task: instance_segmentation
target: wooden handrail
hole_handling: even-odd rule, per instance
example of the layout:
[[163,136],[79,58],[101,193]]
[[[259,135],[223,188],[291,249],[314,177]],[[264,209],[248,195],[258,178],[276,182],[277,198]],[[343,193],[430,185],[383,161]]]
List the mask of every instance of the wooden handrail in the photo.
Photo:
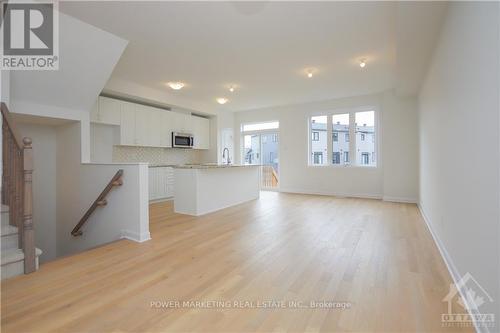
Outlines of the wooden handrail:
[[17,128],[15,124],[15,120],[13,119],[7,106],[4,102],[1,102],[0,108],[2,113],[3,119],[6,123],[7,127],[10,131],[11,132],[14,139],[15,144],[17,145],[18,149],[23,149],[23,141],[21,136],[17,130]]
[[24,257],[24,273],[31,273],[37,269],[36,260],[36,254],[34,230],[32,217],[33,197],[32,183],[33,165],[32,140],[27,137],[22,139],[16,128],[15,122],[10,113],[6,104],[1,101],[0,106],[3,121],[2,124],[2,152],[3,156],[2,187],[2,204],[9,206],[9,224],[17,227],[18,233],[18,247],[23,249]]
[[81,230],[82,226],[86,223],[88,219],[98,206],[105,206],[107,203],[106,196],[111,190],[114,186],[121,186],[123,183],[122,178],[124,170],[120,169],[116,173],[113,177],[109,182],[101,193],[86,212],[71,232],[74,237],[82,235],[82,231]]

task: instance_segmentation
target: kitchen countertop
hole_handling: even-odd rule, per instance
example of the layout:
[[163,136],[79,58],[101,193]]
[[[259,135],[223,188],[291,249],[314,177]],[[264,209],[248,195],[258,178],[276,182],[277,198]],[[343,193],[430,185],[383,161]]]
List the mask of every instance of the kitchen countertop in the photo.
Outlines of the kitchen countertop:
[[207,169],[226,168],[234,168],[249,167],[253,167],[258,165],[249,165],[221,164],[188,164],[186,165],[178,165],[173,167],[173,168],[182,169]]
[[216,164],[209,163],[205,164],[185,164],[181,165],[171,164],[149,164],[149,167],[152,168],[168,167],[182,169],[203,169],[224,168],[229,168],[250,167],[256,166],[258,165],[254,165],[226,164]]

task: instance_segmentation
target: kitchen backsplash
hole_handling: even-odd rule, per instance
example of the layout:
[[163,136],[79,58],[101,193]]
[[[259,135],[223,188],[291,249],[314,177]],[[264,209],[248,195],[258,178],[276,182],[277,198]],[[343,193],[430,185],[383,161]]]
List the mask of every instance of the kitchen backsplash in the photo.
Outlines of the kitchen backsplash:
[[136,162],[147,162],[153,164],[176,164],[197,163],[201,163],[201,151],[197,150],[187,149],[165,148],[147,147],[118,146],[113,146],[113,162],[117,163]]

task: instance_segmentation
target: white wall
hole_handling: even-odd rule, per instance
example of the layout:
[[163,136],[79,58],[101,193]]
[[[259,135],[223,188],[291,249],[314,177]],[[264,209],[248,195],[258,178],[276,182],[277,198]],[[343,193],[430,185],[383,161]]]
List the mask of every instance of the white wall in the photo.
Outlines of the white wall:
[[[417,171],[415,167],[405,170],[400,170],[410,163],[414,163],[417,159],[416,140],[416,121],[406,124],[400,124],[404,129],[397,128],[398,122],[415,119],[416,110],[410,102],[402,102],[390,92],[387,93],[361,96],[318,102],[276,107],[235,113],[235,160],[241,164],[241,123],[248,122],[279,120],[280,124],[280,187],[281,191],[381,198],[385,196],[389,200],[417,201]],[[313,167],[308,165],[308,117],[313,113],[360,107],[369,106],[377,109],[379,118],[379,162],[377,168],[357,167]],[[397,169],[396,178],[390,173],[384,173],[387,162],[396,163],[387,170],[392,171]],[[386,162],[385,153],[389,148],[393,151]],[[397,185],[401,177],[405,177],[404,184]],[[387,135],[385,130],[387,126]]]
[[455,278],[470,272],[495,301],[479,307],[482,313],[496,313],[496,330],[500,324],[499,283],[500,279],[499,268],[500,259],[499,238],[500,227],[499,160],[499,71],[499,48],[499,2],[451,2],[449,7],[436,50],[419,97],[420,147],[420,204],[427,221],[434,233]]
[[29,137],[32,139],[33,153],[35,164],[33,175],[33,196],[38,199],[33,201],[33,217],[35,232],[35,245],[43,251],[39,261],[43,263],[57,258],[56,212],[56,127],[44,125],[27,124],[18,122],[18,129],[22,137]]
[[[149,240],[148,185],[148,169],[146,164],[80,164],[80,153],[81,123],[76,122],[67,125],[59,126],[57,133],[57,163],[58,167],[57,178],[57,248],[58,255],[65,255],[73,253],[124,237],[139,241]],[[79,237],[73,237],[70,232],[119,168],[124,170],[123,185],[112,190],[107,198],[108,203],[105,207],[97,209],[83,228],[83,235]]]
[[10,71],[2,70],[0,72],[0,101],[4,103],[9,107],[10,101]]
[[383,94],[382,111],[383,109],[382,150],[384,177],[383,179],[384,200],[391,201],[400,201],[417,202],[419,193],[418,192],[418,115],[417,102],[416,98],[410,97],[400,97],[396,98],[391,92],[387,92]]

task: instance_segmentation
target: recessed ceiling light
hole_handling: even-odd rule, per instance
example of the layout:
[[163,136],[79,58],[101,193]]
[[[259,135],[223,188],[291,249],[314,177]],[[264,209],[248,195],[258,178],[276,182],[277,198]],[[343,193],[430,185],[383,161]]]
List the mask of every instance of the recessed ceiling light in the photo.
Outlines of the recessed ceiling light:
[[185,85],[184,83],[180,82],[168,82],[167,84],[171,89],[178,90],[182,89]]
[[221,98],[217,98],[216,101],[220,104],[222,105],[228,102],[228,99],[223,97],[219,97]]
[[234,92],[235,88],[234,90],[234,86],[230,86],[229,90],[230,92]]
[[364,68],[366,66],[366,62],[365,59],[361,59],[363,60],[360,60],[359,66],[362,68]]

